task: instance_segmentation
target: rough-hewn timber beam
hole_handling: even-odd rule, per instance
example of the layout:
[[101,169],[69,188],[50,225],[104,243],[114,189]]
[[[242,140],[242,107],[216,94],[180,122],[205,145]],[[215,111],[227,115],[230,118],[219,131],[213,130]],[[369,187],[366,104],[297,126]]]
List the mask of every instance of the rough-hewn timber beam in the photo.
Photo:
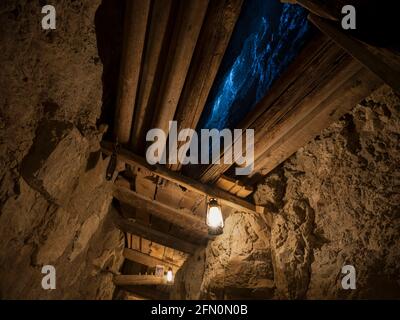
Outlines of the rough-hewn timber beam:
[[118,286],[142,285],[171,285],[172,283],[167,282],[165,278],[153,275],[115,275],[113,280],[115,285]]
[[158,265],[162,265],[166,267],[167,268],[171,268],[175,274],[179,268],[181,267],[170,262],[163,260],[157,258],[132,249],[125,248],[123,252],[123,256],[127,259],[134,262],[150,267],[155,267]]
[[155,94],[158,88],[158,82],[156,77],[161,61],[162,49],[168,33],[167,30],[173,5],[173,1],[169,0],[155,0],[152,6],[145,51],[143,59],[142,71],[135,113],[132,128],[130,145],[137,154],[144,152],[146,129],[149,125],[153,114],[151,110],[155,98]]
[[[263,140],[258,143],[255,152],[255,164],[254,171],[264,175],[281,163],[318,134],[331,123],[336,120],[346,112],[350,110],[361,100],[373,91],[381,82],[378,78],[363,68],[358,62],[345,54],[342,59],[338,60],[332,69],[320,78],[320,84],[301,101],[296,104],[291,109],[287,108],[284,114],[277,113],[271,109],[267,111],[268,118],[272,120],[278,116],[280,117],[280,122],[270,121],[266,121],[263,125],[262,130],[258,133],[263,135]],[[278,148],[281,152],[276,152]]]
[[377,75],[381,79],[389,85],[395,90],[400,93],[400,54],[388,49],[374,47],[366,44],[348,35],[338,27],[330,22],[310,13],[309,19],[315,26],[334,41],[362,64],[369,70]]
[[[321,34],[317,34],[307,45],[301,52],[296,59],[276,82],[266,95],[257,105],[251,113],[240,123],[238,127],[244,129],[251,128],[255,130],[255,138],[254,142],[255,160],[257,157],[257,153],[263,152],[262,145],[265,141],[264,132],[264,128],[268,125],[269,130],[274,123],[280,123],[283,117],[301,101],[306,99],[310,92],[317,88],[321,81],[321,75],[326,78],[332,72],[331,69],[345,53],[342,49],[337,46],[327,37]],[[202,183],[213,183],[217,181],[220,176],[230,168],[230,165],[225,165],[222,160],[218,166],[212,164],[203,169],[197,177]],[[223,160],[224,154],[222,151],[219,159]],[[245,136],[243,136],[242,142],[245,143]]]
[[[381,82],[377,77],[363,69],[362,65],[355,60],[326,36],[320,35],[300,54],[298,59],[277,82],[267,95],[241,125],[242,128],[255,128],[255,167],[252,175],[243,179],[244,184],[255,183],[261,177],[269,172],[303,146],[344,112],[355,106],[357,102],[372,92]],[[229,168],[229,166],[218,165],[220,166],[211,166],[201,175],[201,181],[213,181]],[[330,99],[334,96],[338,98],[336,102]],[[346,101],[340,98],[346,96]]]
[[150,227],[141,225],[133,220],[122,217],[116,212],[113,216],[114,223],[120,230],[134,234],[149,240],[171,248],[181,251],[186,253],[193,254],[199,246],[168,234],[161,232]]
[[129,142],[135,103],[140,73],[149,13],[151,0],[132,0],[127,2],[124,25],[124,34],[120,74],[118,92],[116,106],[115,125],[114,134],[116,139],[122,144],[126,144]]
[[302,6],[311,12],[321,17],[326,18],[332,20],[338,20],[339,16],[334,7],[320,0],[281,0],[281,2],[286,3],[298,4]]
[[204,220],[194,215],[190,210],[184,209],[176,209],[158,201],[149,198],[126,188],[117,182],[114,191],[114,197],[120,201],[130,205],[137,209],[145,211],[162,219],[192,232],[197,236],[204,238],[207,238],[208,234],[208,230]]
[[264,176],[285,160],[317,135],[330,124],[338,119],[344,114],[348,112],[382,83],[376,76],[366,69],[362,68],[349,79],[336,91],[319,104],[311,107],[309,113],[304,113],[304,117],[298,117],[297,122],[288,128],[280,127],[276,134],[278,139],[270,139],[271,142],[260,157],[255,168],[256,172]]
[[[177,184],[187,189],[203,195],[216,198],[223,204],[237,210],[257,214],[256,206],[236,196],[212,186],[207,185],[195,180],[172,171],[160,165],[149,165],[146,160],[124,149],[120,149],[118,155],[118,159],[128,164],[151,171],[153,174]],[[102,144],[102,151],[106,154],[110,155],[113,151],[113,147],[112,143],[102,141],[101,146]]]
[[[175,118],[178,122],[178,132],[183,129],[188,128],[195,129],[199,120],[220,65],[240,13],[243,2],[243,0],[212,0],[209,5],[202,30],[196,47],[182,94],[180,98]],[[170,169],[177,171],[181,168],[181,164],[171,165]]]
[[145,298],[155,300],[168,300],[169,298],[169,293],[167,292],[162,291],[156,286],[153,287],[149,286],[123,286],[123,289],[127,291],[132,293],[137,294]]
[[155,113],[152,127],[161,129],[165,132],[169,132],[169,122],[173,119],[182,91],[187,75],[194,51],[208,6],[208,0],[192,0],[190,1],[180,1],[180,6],[177,19],[174,27],[173,34],[167,57],[167,63],[164,74],[157,104],[157,109]]

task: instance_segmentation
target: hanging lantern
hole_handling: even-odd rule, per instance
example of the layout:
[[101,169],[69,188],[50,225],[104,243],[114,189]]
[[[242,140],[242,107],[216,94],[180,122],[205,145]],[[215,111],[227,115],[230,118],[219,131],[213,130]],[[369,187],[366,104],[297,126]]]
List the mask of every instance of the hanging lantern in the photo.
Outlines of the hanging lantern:
[[221,208],[216,199],[215,200],[214,198],[209,201],[208,205],[207,214],[207,218],[206,222],[208,227],[209,234],[212,235],[219,235],[223,233],[224,222]]
[[172,283],[173,281],[173,272],[171,267],[170,267],[167,272],[166,279],[168,283]]

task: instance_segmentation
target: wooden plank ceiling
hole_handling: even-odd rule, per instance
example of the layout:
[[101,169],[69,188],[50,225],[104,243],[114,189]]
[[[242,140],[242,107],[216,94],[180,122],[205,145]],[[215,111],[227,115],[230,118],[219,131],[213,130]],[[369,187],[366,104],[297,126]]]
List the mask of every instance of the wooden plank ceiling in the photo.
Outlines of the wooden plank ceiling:
[[[126,242],[124,275],[115,278],[116,284],[148,298],[157,298],[164,282],[151,276],[156,265],[171,267],[175,273],[188,256],[208,241],[205,216],[208,197],[216,197],[221,201],[225,218],[235,209],[261,215],[268,224],[272,217],[245,198],[252,193],[254,184],[276,167],[375,89],[384,81],[399,90],[399,56],[391,54],[389,60],[379,59],[388,53],[368,45],[368,54],[364,54],[367,45],[330,26],[329,21],[336,19],[334,14],[314,1],[297,1],[315,14],[309,19],[323,32],[317,32],[293,63],[251,113],[242,122],[238,128],[255,128],[255,172],[239,181],[235,176],[225,176],[230,165],[186,166],[175,165],[163,166],[150,166],[145,161],[145,135],[150,128],[163,128],[167,133],[169,120],[178,120],[178,130],[185,128],[196,128],[239,15],[243,0],[192,0],[188,1],[154,0],[128,0],[125,17],[124,39],[118,96],[116,103],[114,138],[122,147],[118,154],[118,161],[126,163],[126,170],[120,174],[115,184],[116,214],[116,225],[126,233]],[[114,150],[111,142],[103,142],[103,150],[108,156]],[[158,292],[146,289],[137,289],[144,285],[154,287]],[[169,293],[165,287],[161,292]]]

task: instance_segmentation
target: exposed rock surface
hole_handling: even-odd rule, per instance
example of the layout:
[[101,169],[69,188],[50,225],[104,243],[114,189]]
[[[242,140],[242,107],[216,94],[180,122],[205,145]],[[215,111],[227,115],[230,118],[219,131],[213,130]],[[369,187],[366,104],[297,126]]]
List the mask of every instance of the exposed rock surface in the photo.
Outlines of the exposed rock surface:
[[[205,251],[188,261],[177,278],[177,288],[184,289],[184,295],[178,296],[175,289],[172,297],[191,298],[222,298],[230,287],[242,288],[246,286],[252,290],[242,291],[241,298],[251,296],[256,290],[251,288],[257,284],[266,283],[271,289],[255,297],[269,299],[327,299],[400,298],[400,99],[388,87],[384,86],[358,105],[348,114],[325,130],[322,134],[299,151],[267,177],[254,194],[255,203],[266,207],[273,216],[273,223],[270,231],[262,219],[243,214],[237,213],[227,219],[224,234],[209,244]],[[341,285],[343,265],[353,265],[356,270],[356,290],[344,290]]]
[[[46,31],[41,29],[43,1],[25,1],[5,0],[0,3],[1,40],[0,45],[0,62],[2,69],[0,80],[0,291],[0,298],[45,298],[54,299],[59,298],[110,299],[113,294],[112,274],[119,270],[123,243],[122,234],[114,228],[107,214],[111,200],[111,183],[105,180],[106,161],[99,154],[99,142],[103,134],[96,129],[96,121],[101,113],[102,83],[102,68],[97,50],[94,17],[101,1],[53,1],[57,14],[57,29]],[[42,277],[41,266],[50,264],[56,267],[56,290],[44,291],[41,286]]]
[[268,227],[264,221],[258,217],[248,214],[234,213],[227,218],[225,222],[224,234],[218,237],[205,249],[201,249],[185,263],[183,269],[178,272],[176,282],[182,284],[177,290],[173,292],[172,297],[178,299],[197,299],[202,298],[211,299],[234,298],[240,293],[250,290],[260,295],[271,295],[273,286],[273,268],[271,259],[270,238]]

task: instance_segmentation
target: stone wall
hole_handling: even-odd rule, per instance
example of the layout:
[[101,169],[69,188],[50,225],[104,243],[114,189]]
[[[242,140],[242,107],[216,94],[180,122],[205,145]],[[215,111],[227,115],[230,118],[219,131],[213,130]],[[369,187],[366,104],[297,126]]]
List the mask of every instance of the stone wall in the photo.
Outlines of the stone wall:
[[[258,187],[254,195],[255,203],[266,207],[273,216],[272,229],[268,228],[262,218],[236,213],[227,219],[224,234],[189,260],[177,276],[177,284],[172,296],[176,298],[210,298],[249,297],[269,299],[333,299],[400,298],[400,99],[388,87],[384,86],[355,107],[353,111],[325,130],[313,141],[300,150],[267,177]],[[356,268],[356,290],[343,290],[341,283],[343,266],[349,264]],[[243,290],[233,291],[232,286]]]
[[[41,29],[43,1],[5,0],[0,3],[1,38],[0,43],[0,63],[2,67],[0,79],[0,291],[0,297],[18,299],[56,298],[111,299],[113,294],[112,274],[120,270],[123,235],[114,228],[107,214],[111,200],[111,183],[105,180],[106,160],[100,156],[99,143],[104,132],[96,128],[96,121],[100,117],[102,101],[102,66],[96,45],[95,14],[101,1],[53,1],[57,14],[57,29],[46,31]],[[46,291],[41,288],[41,267],[48,264],[56,267],[56,290]]]

